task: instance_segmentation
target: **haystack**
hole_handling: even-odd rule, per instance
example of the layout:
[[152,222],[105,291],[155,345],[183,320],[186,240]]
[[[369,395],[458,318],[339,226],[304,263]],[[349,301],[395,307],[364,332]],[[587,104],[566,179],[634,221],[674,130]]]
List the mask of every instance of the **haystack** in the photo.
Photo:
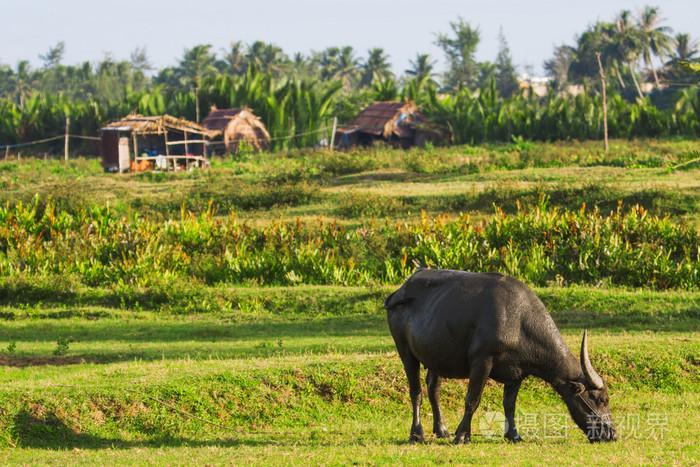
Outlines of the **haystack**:
[[214,138],[222,142],[227,153],[238,153],[244,145],[256,151],[267,150],[270,146],[270,136],[265,126],[255,114],[248,108],[217,109],[213,106],[211,112],[202,123],[205,128],[211,132]]

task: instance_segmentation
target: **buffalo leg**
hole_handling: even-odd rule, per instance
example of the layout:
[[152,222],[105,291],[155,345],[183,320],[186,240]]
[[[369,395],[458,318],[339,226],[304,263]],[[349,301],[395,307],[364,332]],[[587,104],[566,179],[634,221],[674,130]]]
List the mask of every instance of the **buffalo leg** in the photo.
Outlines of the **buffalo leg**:
[[412,442],[420,442],[424,441],[424,434],[420,418],[420,408],[422,397],[421,393],[420,374],[420,362],[411,354],[402,354],[401,358],[408,381],[413,415],[409,441]]
[[520,388],[521,382],[517,381],[518,382],[505,384],[504,388],[503,405],[506,422],[505,438],[512,442],[520,442],[522,439],[516,429],[514,417],[515,413],[516,399]]
[[426,377],[426,383],[428,391],[428,395],[432,410],[433,416],[433,433],[439,438],[445,438],[450,436],[450,434],[443,422],[442,415],[439,403],[439,396],[441,381],[440,377],[432,371],[428,369]]
[[455,434],[454,444],[465,443],[471,442],[471,424],[472,418],[480,403],[481,395],[491,370],[492,362],[491,358],[477,359],[472,363],[469,378],[468,388],[465,405],[465,414]]

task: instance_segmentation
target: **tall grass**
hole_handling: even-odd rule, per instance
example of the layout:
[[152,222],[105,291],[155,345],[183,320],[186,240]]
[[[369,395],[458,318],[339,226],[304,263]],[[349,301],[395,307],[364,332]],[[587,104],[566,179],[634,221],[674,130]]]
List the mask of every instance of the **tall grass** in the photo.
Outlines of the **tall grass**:
[[103,208],[87,208],[72,214],[57,209],[50,201],[37,200],[28,204],[7,205],[0,209],[0,276],[75,276],[86,285],[134,284],[144,286],[163,283],[176,278],[186,278],[211,284],[218,283],[262,285],[277,284],[322,284],[355,285],[398,283],[418,265],[479,271],[501,271],[534,284],[558,283],[609,284],[657,289],[697,289],[700,284],[700,238],[696,229],[665,217],[653,216],[642,207],[618,208],[606,215],[596,210],[565,211],[548,207],[544,198],[537,206],[508,215],[499,210],[490,220],[475,222],[465,216],[455,219],[424,217],[415,223],[369,223],[353,229],[333,223],[278,222],[259,228],[238,221],[234,215],[222,219],[214,216],[211,211],[196,215],[183,211],[179,220],[162,222],[137,217],[123,218]]

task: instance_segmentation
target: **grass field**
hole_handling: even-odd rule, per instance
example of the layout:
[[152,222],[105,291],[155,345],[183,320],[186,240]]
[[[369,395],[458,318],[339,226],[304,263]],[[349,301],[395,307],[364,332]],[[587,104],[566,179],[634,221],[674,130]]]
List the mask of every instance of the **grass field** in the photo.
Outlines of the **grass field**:
[[[470,445],[456,446],[429,435],[422,445],[407,444],[411,410],[405,379],[386,325],[382,301],[395,285],[345,286],[298,285],[272,287],[178,279],[148,288],[127,282],[93,286],[73,277],[9,270],[0,280],[0,455],[1,464],[414,464],[473,463],[488,464],[656,464],[697,465],[700,461],[697,439],[700,422],[700,288],[657,290],[590,285],[561,286],[554,283],[534,288],[554,317],[568,345],[576,352],[584,327],[590,330],[592,360],[610,386],[612,412],[621,438],[616,444],[589,444],[570,419],[561,400],[539,380],[526,380],[518,400],[517,419],[525,442],[511,446],[500,439],[502,386],[489,384],[474,423],[476,435]],[[430,215],[466,213],[485,218],[493,215],[493,202],[512,213],[516,201],[527,202],[545,194],[555,206],[577,210],[581,202],[612,209],[621,201],[640,204],[677,222],[699,223],[700,178],[697,166],[673,167],[697,156],[700,146],[696,141],[616,141],[609,156],[601,154],[598,143],[521,144],[487,147],[463,147],[416,152],[376,150],[367,153],[268,155],[259,160],[216,161],[210,173],[103,175],[96,161],[83,159],[67,164],[29,160],[0,163],[1,198],[11,203],[51,194],[67,212],[106,206],[125,216],[180,221],[181,209],[206,210],[213,198],[217,216],[235,215],[252,225],[267,225],[281,219],[312,223],[321,218],[349,226],[366,224],[372,216],[420,222],[422,208]],[[463,411],[465,381],[448,381],[442,390],[448,427],[454,431]],[[424,428],[431,427],[430,406],[424,397]]]
[[182,173],[146,173],[129,176],[104,176],[96,159],[80,159],[70,162],[32,160],[10,161],[0,165],[0,200],[29,202],[36,194],[51,195],[61,205],[71,209],[97,204],[120,212],[167,218],[179,217],[182,208],[195,212],[209,210],[212,200],[217,213],[225,215],[234,210],[239,218],[253,222],[266,222],[283,219],[300,220],[332,219],[342,223],[356,224],[367,218],[412,219],[423,211],[430,215],[468,213],[478,216],[491,216],[494,204],[511,213],[516,209],[516,199],[525,204],[535,202],[542,195],[549,196],[551,205],[577,210],[583,202],[607,210],[614,209],[620,200],[629,205],[637,203],[655,212],[672,214],[698,223],[700,188],[697,163],[681,165],[700,157],[700,142],[692,140],[640,140],[636,141],[613,141],[609,155],[604,154],[599,142],[529,143],[403,151],[377,149],[352,153],[329,153],[319,152],[263,155],[234,160],[216,158],[210,171]]

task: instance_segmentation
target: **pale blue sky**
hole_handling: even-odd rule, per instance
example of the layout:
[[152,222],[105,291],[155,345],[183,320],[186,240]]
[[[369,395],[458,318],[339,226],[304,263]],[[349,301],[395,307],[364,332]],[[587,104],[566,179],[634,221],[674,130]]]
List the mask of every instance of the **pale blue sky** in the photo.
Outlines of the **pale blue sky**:
[[146,46],[152,61],[158,67],[173,64],[185,48],[200,43],[211,43],[217,51],[235,39],[247,42],[259,39],[279,44],[287,52],[320,50],[328,46],[350,44],[363,56],[369,47],[383,47],[389,54],[395,71],[403,71],[417,52],[428,52],[442,64],[442,55],[434,44],[435,33],[448,30],[449,22],[460,15],[481,29],[482,39],[477,58],[492,60],[496,55],[498,29],[502,26],[520,71],[529,63],[539,74],[543,60],[550,56],[554,45],[572,41],[575,35],[597,19],[610,19],[623,7],[637,12],[647,3],[660,6],[668,25],[678,31],[699,35],[700,1],[678,0],[639,2],[611,0],[566,1],[560,0],[502,1],[414,0],[260,0],[256,1],[208,0],[202,2],[174,0],[122,0],[106,2],[97,0],[0,0],[0,62],[13,65],[20,59],[27,58],[38,65],[38,55],[60,40],[66,41],[66,63],[98,59],[109,51],[117,58],[126,58],[135,47]]

